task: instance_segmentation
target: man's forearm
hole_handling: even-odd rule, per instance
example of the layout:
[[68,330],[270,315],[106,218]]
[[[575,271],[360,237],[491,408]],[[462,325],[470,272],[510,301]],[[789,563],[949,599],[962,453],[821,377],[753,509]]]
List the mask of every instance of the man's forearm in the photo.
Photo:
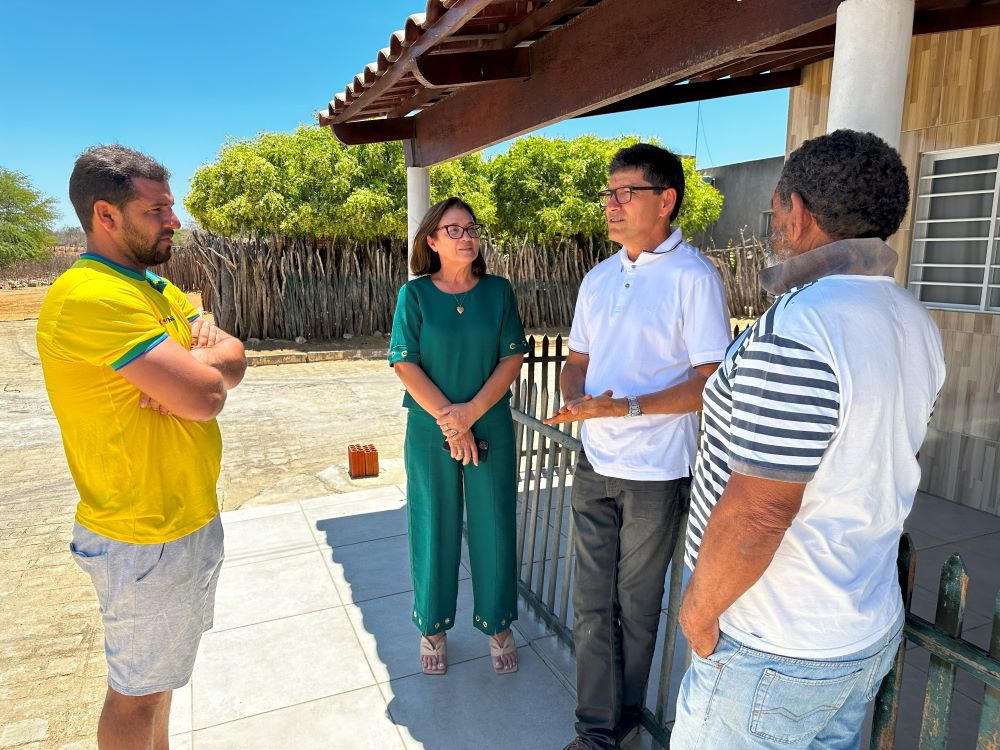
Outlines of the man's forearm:
[[571,364],[565,364],[561,370],[560,379],[560,389],[565,403],[582,397],[585,393],[585,388],[586,368],[579,365]]
[[644,394],[638,397],[640,408],[644,414],[683,414],[700,411],[702,407],[702,395],[707,378],[696,371],[692,377],[684,382],[660,391]]
[[714,621],[759,579],[767,569],[800,507],[804,485],[774,482],[768,487],[758,488],[762,481],[734,473],[720,500],[712,511],[699,549],[697,563],[685,597],[684,606],[702,623]]
[[213,346],[195,348],[191,350],[191,355],[201,362],[218,370],[222,376],[227,389],[233,388],[242,381],[247,365],[243,344],[237,339],[233,337],[227,337],[220,340]]

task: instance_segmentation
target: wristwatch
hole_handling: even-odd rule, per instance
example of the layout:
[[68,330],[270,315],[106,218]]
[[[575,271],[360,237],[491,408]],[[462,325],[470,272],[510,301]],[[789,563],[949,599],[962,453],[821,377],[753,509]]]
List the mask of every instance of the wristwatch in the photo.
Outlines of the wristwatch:
[[627,417],[631,418],[641,416],[642,412],[638,401],[638,397],[632,396],[626,396],[626,400],[628,405],[628,412]]

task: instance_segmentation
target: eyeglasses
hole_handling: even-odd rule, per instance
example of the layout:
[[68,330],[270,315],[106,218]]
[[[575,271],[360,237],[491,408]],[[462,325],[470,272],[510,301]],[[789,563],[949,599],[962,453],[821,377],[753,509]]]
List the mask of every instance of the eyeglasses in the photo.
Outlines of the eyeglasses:
[[623,205],[629,203],[632,199],[633,192],[646,190],[659,192],[668,188],[664,186],[622,186],[617,188],[603,190],[598,193],[598,200],[601,206],[606,206],[613,195],[618,204]]
[[466,227],[456,224],[450,224],[436,228],[431,234],[443,229],[451,239],[460,239],[465,233],[472,239],[476,239],[480,238],[483,228],[483,224],[471,224]]

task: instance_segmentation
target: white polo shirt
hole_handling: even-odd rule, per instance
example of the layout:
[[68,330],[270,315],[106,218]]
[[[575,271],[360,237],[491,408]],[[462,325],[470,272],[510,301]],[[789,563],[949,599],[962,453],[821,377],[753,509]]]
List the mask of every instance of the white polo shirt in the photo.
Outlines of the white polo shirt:
[[[681,229],[675,229],[668,239],[651,252],[643,252],[633,263],[624,249],[594,267],[581,283],[569,340],[570,350],[590,356],[584,389],[593,396],[610,389],[616,398],[641,395],[666,389],[692,377],[694,366],[720,362],[732,337],[722,281],[716,268],[698,250],[682,241]],[[596,472],[605,476],[638,480],[668,480],[688,476],[694,460],[698,422],[695,413],[586,419],[581,433],[584,450]]]

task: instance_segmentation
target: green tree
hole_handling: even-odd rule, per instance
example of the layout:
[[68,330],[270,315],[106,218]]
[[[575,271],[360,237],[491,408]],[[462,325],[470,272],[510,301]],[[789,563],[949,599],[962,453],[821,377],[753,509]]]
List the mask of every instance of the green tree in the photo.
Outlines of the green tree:
[[184,201],[190,213],[205,229],[219,234],[233,235],[243,231],[254,233],[276,233],[294,236],[321,236],[334,233],[336,207],[347,197],[350,183],[340,165],[344,158],[344,148],[326,133],[315,128],[302,127],[292,133],[265,133],[248,140],[231,140],[225,144],[216,162],[199,168],[192,177],[190,190]]
[[[348,236],[357,240],[407,237],[406,178],[402,146],[398,141],[345,148],[325,130],[304,126],[291,133],[263,133],[252,139],[228,141],[215,162],[196,171],[185,204],[194,218],[209,231],[231,236],[242,231],[304,237]],[[639,141],[638,135],[611,139],[583,136],[572,140],[532,137],[515,141],[506,152],[487,161],[477,153],[431,168],[431,202],[453,195],[461,196],[473,207],[480,221],[501,235],[536,241],[563,236],[603,236],[606,230],[603,212],[595,196],[607,183],[607,164],[616,150]],[[716,219],[723,198],[698,176],[692,160],[685,160],[686,197],[679,222],[689,236]]]
[[[207,230],[226,236],[241,232],[272,233],[301,237],[324,237],[347,236],[360,241],[389,237],[404,239],[407,233],[406,176],[402,144],[395,142],[345,147],[325,130],[304,126],[291,133],[266,133],[247,140],[232,140],[223,147],[216,162],[197,169],[184,202],[192,216]],[[432,169],[432,188],[435,198],[456,194],[465,197],[485,222],[491,222],[494,214],[491,190],[482,158],[477,153]]]
[[681,208],[675,224],[681,227],[685,236],[690,237],[704,230],[710,224],[718,219],[722,209],[724,197],[715,187],[707,183],[697,170],[694,158],[684,157],[682,163],[684,174],[685,194]]
[[[605,187],[608,179],[607,166],[616,151],[640,141],[638,136],[628,135],[607,139],[586,135],[571,140],[530,137],[515,141],[505,153],[498,156],[491,163],[494,193],[497,206],[497,224],[507,234],[536,241],[564,236],[603,236],[606,231],[604,213],[596,199],[597,192]],[[717,219],[722,207],[722,195],[700,177],[691,158],[682,158],[685,180],[685,197],[676,222],[687,236],[695,234]]]
[[536,137],[523,138],[512,143],[506,152],[495,157],[491,163],[492,180],[497,209],[497,227],[504,234],[534,241],[572,235],[594,236],[605,233],[603,209],[597,204],[596,193],[606,186],[608,161],[615,151],[638,141],[638,137],[630,135],[608,140],[586,135],[571,140]]
[[474,153],[431,168],[430,175],[432,204],[451,196],[457,196],[466,201],[473,209],[479,222],[491,228],[496,228],[496,206],[494,198],[489,162],[485,161],[480,153]]
[[58,215],[53,198],[44,196],[32,186],[28,178],[20,173],[0,167],[0,267],[19,260],[46,258],[55,242],[52,225]]

